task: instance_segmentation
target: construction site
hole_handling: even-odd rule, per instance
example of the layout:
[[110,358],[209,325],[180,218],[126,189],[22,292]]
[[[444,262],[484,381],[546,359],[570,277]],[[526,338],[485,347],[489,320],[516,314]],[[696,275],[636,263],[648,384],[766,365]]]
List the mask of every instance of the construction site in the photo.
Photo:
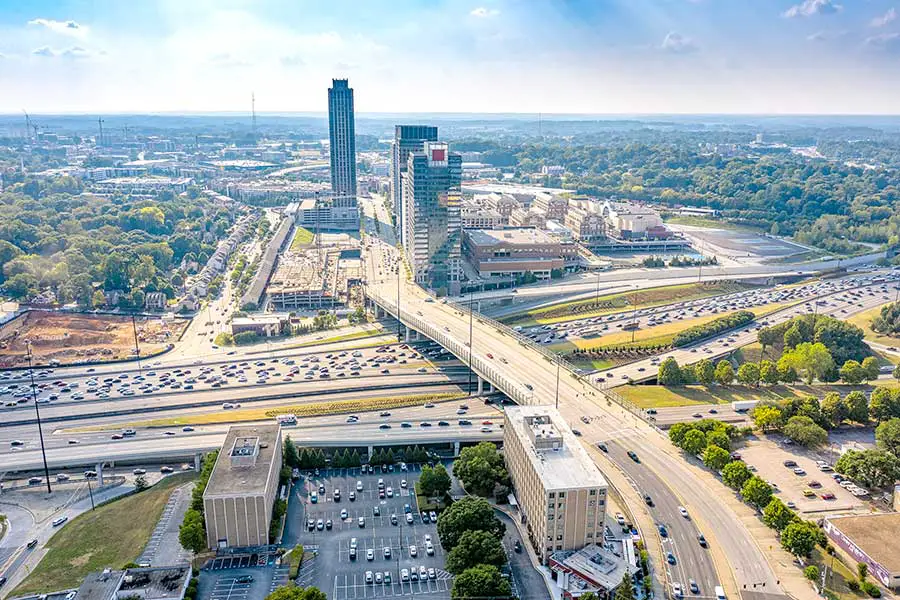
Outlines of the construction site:
[[140,316],[133,319],[129,316],[70,313],[33,310],[24,313],[0,327],[0,369],[27,365],[27,346],[30,342],[34,364],[45,365],[113,361],[135,357],[135,334],[142,358],[157,354],[179,338],[188,321],[180,319],[151,318]]
[[362,276],[362,270],[359,241],[347,234],[334,234],[318,233],[308,244],[294,243],[280,255],[278,263],[267,288],[269,306],[276,311],[330,310],[354,304]]

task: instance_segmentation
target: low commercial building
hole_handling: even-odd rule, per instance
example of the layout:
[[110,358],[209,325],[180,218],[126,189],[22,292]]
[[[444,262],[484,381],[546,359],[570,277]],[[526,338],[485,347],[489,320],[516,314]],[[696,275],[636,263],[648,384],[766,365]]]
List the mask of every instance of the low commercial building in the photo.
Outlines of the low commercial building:
[[461,223],[463,229],[491,229],[500,227],[506,224],[506,219],[504,219],[500,213],[492,209],[466,202],[464,202],[461,208]]
[[351,197],[343,198],[332,198],[318,197],[304,199],[297,204],[296,217],[296,223],[305,228],[315,231],[358,231],[360,226],[359,214],[356,199]]
[[191,577],[191,569],[190,565],[135,568],[120,570],[106,569],[102,571],[88,574],[78,589],[75,597],[81,600],[123,600],[127,598],[138,598],[142,600],[183,600]]
[[575,239],[581,241],[587,241],[606,237],[606,226],[607,222],[603,215],[593,209],[592,203],[578,203],[570,206],[566,216],[565,225]]
[[547,219],[563,223],[565,220],[569,205],[569,200],[567,196],[545,192],[536,193],[531,207],[544,213]]
[[227,435],[212,472],[203,497],[208,548],[219,548],[257,546],[270,543],[268,535],[274,502],[277,496],[279,475],[282,463],[282,440],[279,423],[248,426],[232,426]]
[[636,572],[635,548],[631,539],[610,541],[604,546],[597,544],[590,544],[579,550],[565,550],[554,552],[550,557],[548,565],[560,590],[563,598],[574,599],[591,592],[600,597],[612,597],[612,593],[621,582],[626,571]]
[[663,225],[661,217],[653,208],[628,202],[620,202],[606,201],[603,205],[601,212],[607,222],[608,236],[626,240],[667,237],[668,231]]
[[504,427],[504,457],[515,491],[515,496],[529,539],[542,563],[547,564],[553,552],[580,549],[603,540],[607,492],[607,482],[558,411],[551,406],[522,406],[506,408]]
[[280,335],[284,332],[289,322],[289,317],[285,315],[266,314],[253,316],[233,318],[231,324],[232,335],[247,332],[252,332],[261,337],[272,337]]
[[578,255],[577,247],[573,244],[562,243],[539,229],[527,228],[512,228],[508,229],[484,229],[464,230],[463,235],[463,255],[482,278],[503,277],[513,277],[532,272],[538,279],[549,279],[553,271],[561,271],[574,264]]
[[826,517],[823,528],[827,536],[839,547],[849,554],[853,560],[868,565],[868,573],[884,586],[893,589],[900,589],[900,513],[884,513],[857,516],[837,517]]

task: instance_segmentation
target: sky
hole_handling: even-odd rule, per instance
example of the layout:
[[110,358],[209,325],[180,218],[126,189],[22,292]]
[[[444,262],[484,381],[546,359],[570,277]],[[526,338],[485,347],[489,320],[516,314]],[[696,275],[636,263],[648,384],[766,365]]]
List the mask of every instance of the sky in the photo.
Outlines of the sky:
[[349,77],[358,113],[427,112],[633,114],[897,114],[900,109],[900,0],[87,0],[0,0],[0,113],[78,113],[249,112],[253,93],[258,113],[325,111],[331,77]]

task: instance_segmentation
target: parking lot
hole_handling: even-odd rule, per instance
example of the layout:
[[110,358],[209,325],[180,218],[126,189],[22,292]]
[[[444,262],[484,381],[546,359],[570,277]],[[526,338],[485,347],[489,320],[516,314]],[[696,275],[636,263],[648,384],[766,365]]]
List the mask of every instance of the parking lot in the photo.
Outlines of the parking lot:
[[[397,467],[391,472],[375,468],[373,473],[361,473],[361,469],[342,469],[304,476],[294,487],[284,539],[286,544],[302,543],[306,549],[317,551],[313,566],[305,569],[302,575],[304,585],[314,585],[336,600],[398,596],[426,595],[436,598],[449,598],[453,577],[442,569],[446,554],[437,538],[436,525],[429,516],[420,513],[413,490],[420,468],[411,465],[408,472]],[[379,495],[379,479],[384,485],[384,498]],[[336,499],[335,490],[339,490],[340,500]]]
[[[198,587],[198,600],[261,600],[273,590],[274,565],[261,568],[235,567],[230,568],[222,568],[214,570],[204,570],[200,572]],[[250,581],[245,580],[252,577]]]
[[[742,459],[755,470],[757,475],[775,486],[777,496],[785,503],[792,503],[800,513],[810,514],[858,509],[864,506],[864,502],[839,485],[832,477],[833,471],[821,471],[815,461],[823,460],[833,465],[834,456],[826,449],[818,452],[805,449],[796,445],[783,445],[773,435],[766,438],[749,440],[739,451]],[[785,467],[784,461],[794,461],[797,467]],[[801,468],[806,474],[794,473],[794,468]],[[834,499],[823,499],[822,495],[833,494]]]

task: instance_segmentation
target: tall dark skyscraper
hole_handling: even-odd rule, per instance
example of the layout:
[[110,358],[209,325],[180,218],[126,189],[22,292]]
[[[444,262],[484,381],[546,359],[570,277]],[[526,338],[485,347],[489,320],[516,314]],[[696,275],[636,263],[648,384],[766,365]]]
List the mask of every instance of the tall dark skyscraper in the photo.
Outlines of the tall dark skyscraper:
[[403,179],[407,171],[408,156],[411,151],[421,151],[425,141],[437,141],[438,130],[436,126],[416,125],[395,125],[395,136],[392,146],[391,175],[391,195],[393,207],[395,227],[402,244],[406,247],[405,230],[403,223],[405,222],[404,205],[402,198],[404,186]]
[[333,195],[336,199],[345,198],[355,198],[357,193],[355,129],[353,89],[349,87],[347,79],[333,79],[333,85],[328,91],[331,182]]

